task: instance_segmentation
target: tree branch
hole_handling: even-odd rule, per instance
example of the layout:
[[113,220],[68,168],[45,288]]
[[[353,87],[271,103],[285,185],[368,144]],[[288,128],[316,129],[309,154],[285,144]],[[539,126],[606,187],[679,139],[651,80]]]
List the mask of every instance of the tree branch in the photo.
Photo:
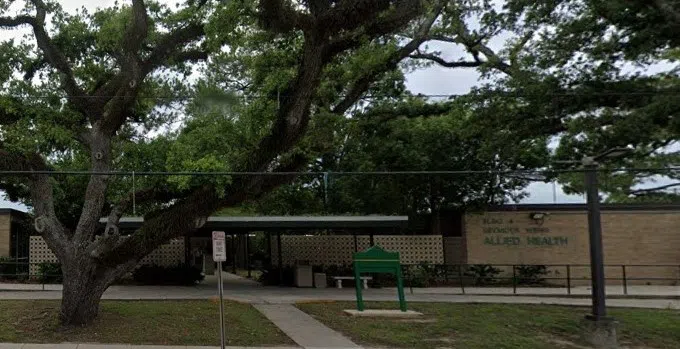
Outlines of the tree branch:
[[23,25],[29,25],[32,27],[37,44],[40,49],[43,53],[45,60],[60,73],[63,79],[63,85],[68,97],[69,102],[76,107],[77,110],[85,115],[90,115],[91,108],[89,106],[87,99],[82,97],[86,94],[78,85],[76,81],[71,67],[63,53],[55,46],[45,29],[46,6],[42,0],[31,0],[36,9],[36,16],[34,17],[24,15],[13,18],[5,17],[0,17],[0,27],[15,27]]
[[[132,17],[125,32],[126,40],[122,48],[122,56],[119,57],[121,66],[120,72],[96,90],[93,95],[98,103],[98,112],[101,116],[98,129],[110,136],[114,135],[124,122],[131,106],[147,73],[140,57],[140,51],[148,35],[149,29],[149,21],[146,7],[143,0],[133,0],[132,9]],[[114,104],[109,102],[115,99]]]
[[449,37],[439,34],[428,35],[428,40],[440,41],[449,43],[462,44],[460,38],[456,37]]
[[357,29],[368,21],[374,18],[380,13],[388,10],[392,3],[396,2],[396,8],[400,4],[409,0],[357,0],[355,1],[340,1],[333,7],[321,13],[317,18],[317,23],[321,24],[324,28],[330,32],[352,31]]
[[178,53],[174,57],[173,54],[191,42],[200,39],[205,33],[203,23],[190,23],[189,25],[175,30],[163,36],[143,64],[145,74],[149,73],[169,59],[173,58],[177,61],[194,60],[201,59],[202,56],[207,58],[207,54],[199,50],[187,50],[186,53],[193,52],[190,54],[182,55]]
[[[50,247],[58,257],[62,258],[67,255],[68,246],[67,248],[68,233],[57,217],[55,211],[52,184],[47,174],[33,174],[28,179],[32,205],[35,217],[35,228],[37,232],[41,234]],[[0,169],[5,170],[28,171],[44,171],[49,169],[42,158],[38,154],[26,155],[10,152],[4,149],[0,149]]]
[[147,11],[143,0],[132,0],[132,19],[130,24],[125,33],[125,42],[122,49],[126,52],[137,56],[137,52],[141,47],[147,37],[149,27]]
[[444,6],[444,1],[438,1],[435,6],[430,16],[426,18],[420,26],[412,39],[406,44],[391,55],[384,61],[379,64],[374,65],[373,69],[370,69],[351,86],[341,101],[334,106],[331,111],[337,114],[344,114],[370,87],[370,86],[378,77],[386,72],[397,68],[398,64],[425,41],[432,26],[440,14]]
[[[75,230],[73,240],[80,244],[90,240],[94,234],[104,206],[106,202],[105,194],[108,187],[108,182],[109,176],[100,174],[91,174],[85,193],[83,206],[78,223]],[[90,153],[91,170],[94,172],[103,173],[110,170],[111,160],[111,136],[101,131],[97,124],[92,128],[90,142]]]
[[635,195],[635,196],[646,195],[650,193],[656,192],[675,187],[680,187],[680,182],[676,182],[678,183],[674,183],[655,187],[651,188],[641,189],[629,191],[628,194]]
[[180,63],[191,62],[204,61],[208,59],[209,55],[206,51],[197,49],[193,50],[188,50],[175,53],[170,56],[168,59],[174,63]]
[[[473,57],[475,62],[482,62],[478,55],[481,53],[486,57],[486,61],[482,64],[496,69],[510,76],[514,74],[512,66],[504,62],[502,58],[495,53],[492,49],[483,43],[483,39],[474,36],[469,30],[466,23],[462,18],[451,18],[453,19],[456,37],[449,37],[440,34],[428,36],[428,40],[432,40],[445,42],[463,45],[466,49]],[[528,32],[513,49],[511,53],[511,59],[514,59],[520,49],[531,39],[533,32]],[[423,57],[423,59],[428,59],[437,63],[443,66],[454,62],[447,62],[440,58],[433,55],[435,57]],[[453,64],[453,68],[459,67]]]
[[[391,33],[405,26],[415,17],[421,14],[423,8],[421,0],[401,0],[385,15],[374,16],[373,20],[365,24],[355,31],[342,35],[331,41],[326,50],[326,59],[331,59],[340,53],[361,45],[365,37],[374,38]],[[357,0],[360,2],[364,0]]]
[[259,143],[244,170],[256,172],[266,170],[271,161],[279,154],[287,152],[302,136],[309,122],[310,112],[310,107],[314,92],[319,83],[323,67],[325,66],[322,53],[324,44],[321,40],[308,36],[305,42],[301,61],[294,82],[282,93],[289,97],[282,101],[270,134],[264,137]]
[[[190,234],[203,225],[211,214],[220,208],[233,206],[248,200],[256,200],[282,184],[288,183],[295,178],[294,174],[273,176],[261,175],[235,178],[226,197],[220,197],[216,188],[209,186],[201,187],[185,198],[167,209],[145,217],[145,221],[142,227],[129,237],[118,240],[117,244],[108,251],[97,255],[102,264],[115,265],[129,259],[140,260],[158,247],[173,238]],[[309,161],[303,154],[293,157],[287,164],[276,168],[271,172],[297,172]]]
[[469,67],[478,67],[486,63],[480,60],[472,61],[463,61],[451,62],[447,61],[436,55],[429,53],[416,53],[409,55],[409,58],[416,59],[422,59],[432,61],[444,67],[450,68]]
[[375,120],[380,123],[385,123],[400,117],[407,118],[424,118],[438,116],[450,112],[454,106],[452,103],[426,103],[417,107],[408,104],[401,105],[390,105],[385,107],[373,108],[361,115],[362,118],[366,118],[368,120]]
[[107,219],[104,230],[104,234],[91,243],[85,255],[95,258],[107,253],[117,245],[121,237],[120,233],[119,224],[120,219],[125,212],[131,207],[133,202],[141,203],[153,200],[162,200],[166,201],[169,199],[175,198],[170,191],[164,188],[155,187],[146,188],[130,194],[120,200],[117,204],[113,206]]
[[311,17],[295,10],[292,5],[284,0],[261,0],[259,4],[258,19],[262,28],[279,33],[286,33],[295,29],[310,30],[313,25],[313,21]]
[[18,16],[13,18],[9,17],[0,17],[0,27],[17,27],[23,25],[30,25],[32,26],[35,22],[35,18],[30,16],[22,15],[23,16]]

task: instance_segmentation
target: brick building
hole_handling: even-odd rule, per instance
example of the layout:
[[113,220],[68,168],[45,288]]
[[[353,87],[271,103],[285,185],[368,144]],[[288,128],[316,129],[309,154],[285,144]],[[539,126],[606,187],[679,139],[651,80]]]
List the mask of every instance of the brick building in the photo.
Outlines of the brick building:
[[0,257],[17,258],[28,257],[28,235],[26,232],[26,214],[17,210],[5,208],[0,208]]
[[[551,277],[566,278],[568,273],[575,285],[587,283],[590,272],[587,213],[585,205],[508,205],[477,212],[441,212],[435,217],[410,217],[407,228],[374,233],[378,235],[395,235],[376,237],[377,241],[403,253],[407,263],[490,264],[510,272],[513,265],[544,265],[550,267]],[[628,284],[680,284],[680,205],[602,205],[602,220],[605,272],[609,284],[620,284],[625,276]],[[352,252],[369,244],[369,235],[360,228],[359,236],[346,233],[335,236],[295,234],[293,227],[286,226],[286,236],[282,239],[283,261],[287,263],[299,259],[312,259],[321,264],[334,264],[341,255],[345,264]],[[11,209],[0,209],[0,256],[29,257],[29,234],[24,221],[25,214]],[[309,223],[309,217],[216,217],[230,224],[219,229],[244,236],[251,231],[266,231],[264,224],[286,224],[299,220]],[[176,263],[188,260],[186,253],[191,245],[181,239],[159,249],[146,259],[158,264],[163,261]],[[56,261],[46,248],[41,238],[34,236],[31,240],[31,262]],[[344,217],[365,225],[365,221],[379,217]],[[350,223],[335,217],[332,221],[340,228]],[[278,250],[276,240],[272,239],[270,252]],[[234,245],[235,254],[248,246]],[[315,246],[314,259],[309,256],[310,246]],[[278,262],[277,252],[272,259]],[[140,224],[133,219],[129,224]],[[554,284],[567,281],[553,280]],[[215,227],[206,227],[207,232]]]
[[[485,264],[510,265],[547,265],[556,274],[565,277],[567,265],[571,265],[569,272],[576,280],[586,278],[589,274],[589,246],[587,213],[585,205],[508,205],[480,212],[453,213],[448,217],[442,214],[439,221],[447,221],[441,230],[444,240],[445,261],[449,264]],[[609,283],[620,283],[625,276],[630,283],[645,284],[676,284],[680,279],[680,206],[650,205],[602,205],[602,224],[605,270]]]

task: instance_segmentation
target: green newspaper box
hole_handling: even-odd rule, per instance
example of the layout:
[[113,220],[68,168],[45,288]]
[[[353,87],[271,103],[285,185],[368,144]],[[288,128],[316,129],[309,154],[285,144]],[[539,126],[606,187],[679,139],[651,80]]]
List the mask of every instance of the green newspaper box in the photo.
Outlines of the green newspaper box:
[[362,273],[383,273],[395,275],[397,280],[397,287],[400,306],[400,311],[407,312],[407,307],[404,294],[403,283],[399,253],[386,251],[377,244],[364,251],[354,253],[353,258],[353,264],[357,302],[357,311],[364,311],[365,307],[362,295],[362,283],[360,278]]

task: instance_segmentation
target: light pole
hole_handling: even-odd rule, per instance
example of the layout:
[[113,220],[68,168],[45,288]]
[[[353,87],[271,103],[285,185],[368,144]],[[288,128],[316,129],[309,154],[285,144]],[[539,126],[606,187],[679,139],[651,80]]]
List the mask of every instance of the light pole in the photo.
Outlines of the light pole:
[[600,203],[598,181],[598,162],[604,159],[610,159],[625,156],[633,151],[629,148],[615,148],[593,157],[584,157],[581,162],[584,168],[585,176],[585,184],[587,195],[587,202],[590,254],[591,270],[592,308],[591,319],[597,322],[606,317],[605,284],[603,250],[601,224]]

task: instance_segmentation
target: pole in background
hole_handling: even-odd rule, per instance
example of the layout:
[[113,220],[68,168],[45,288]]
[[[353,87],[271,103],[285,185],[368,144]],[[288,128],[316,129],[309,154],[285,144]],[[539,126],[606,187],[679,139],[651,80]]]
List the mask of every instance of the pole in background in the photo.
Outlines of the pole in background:
[[247,277],[250,278],[252,277],[251,267],[250,260],[250,232],[245,233],[245,242],[244,246],[245,254],[244,259],[245,257],[245,263],[247,267]]
[[224,316],[223,293],[222,268],[222,264],[226,259],[226,250],[225,233],[222,231],[212,231],[213,251],[213,260],[218,263],[218,287],[220,315],[220,337],[221,349],[225,349],[225,339]]
[[237,260],[236,262],[238,252],[237,239],[237,235],[232,233],[231,238],[232,259],[232,272],[233,274],[237,274]]
[[324,194],[324,209],[327,209],[328,199],[328,172],[324,172],[323,177],[323,182],[324,190],[323,188]]
[[282,251],[281,232],[277,230],[277,260],[279,276],[279,286],[283,286],[283,270]]
[[595,321],[600,320],[606,316],[604,273],[603,248],[602,240],[601,223],[600,204],[597,174],[597,162],[590,158],[584,158],[583,163],[585,170],[585,180],[587,196],[588,219],[591,267],[592,299],[592,315]]
[[136,172],[132,171],[132,191],[133,189],[132,196],[132,200],[133,216],[136,216],[136,190],[135,177],[135,173]]

